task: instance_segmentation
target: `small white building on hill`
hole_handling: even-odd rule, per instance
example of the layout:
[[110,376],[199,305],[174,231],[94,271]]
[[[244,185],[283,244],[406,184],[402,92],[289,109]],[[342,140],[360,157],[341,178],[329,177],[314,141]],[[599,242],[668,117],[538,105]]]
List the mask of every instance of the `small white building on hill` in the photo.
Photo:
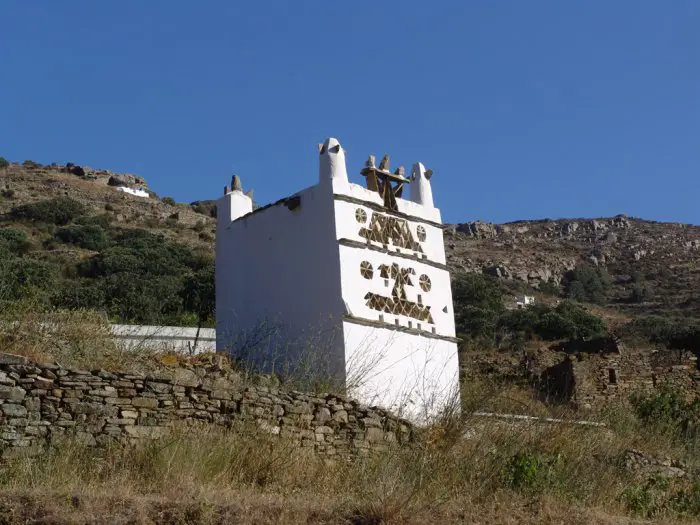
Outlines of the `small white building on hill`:
[[424,420],[458,398],[458,361],[450,278],[446,264],[440,211],[433,204],[430,178],[433,174],[420,163],[414,164],[410,178],[406,178],[402,167],[391,173],[387,156],[376,166],[372,155],[362,171],[367,187],[348,182],[344,149],[333,137],[319,147],[319,178],[317,184],[255,211],[237,176],[217,203],[216,280],[217,350],[228,352],[257,369],[347,389],[349,395],[365,403],[386,407],[414,420]]

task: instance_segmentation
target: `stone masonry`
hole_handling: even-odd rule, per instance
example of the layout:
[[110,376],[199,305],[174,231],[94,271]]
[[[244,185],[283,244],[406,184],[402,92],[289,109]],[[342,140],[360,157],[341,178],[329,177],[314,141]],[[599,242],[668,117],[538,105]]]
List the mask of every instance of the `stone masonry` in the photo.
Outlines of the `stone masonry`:
[[256,423],[260,431],[293,439],[302,447],[312,449],[323,458],[344,458],[387,449],[390,444],[414,441],[414,428],[407,422],[379,408],[369,408],[334,394],[317,395],[243,383],[242,376],[227,366],[213,363],[170,367],[166,375],[151,375],[103,371],[84,371],[47,363],[38,364],[10,354],[0,354],[0,444],[3,459],[25,454],[39,454],[58,438],[71,435],[88,446],[100,446],[115,442],[127,444],[143,439],[157,438],[169,433],[173,425],[179,422],[200,421],[227,428],[238,422]]

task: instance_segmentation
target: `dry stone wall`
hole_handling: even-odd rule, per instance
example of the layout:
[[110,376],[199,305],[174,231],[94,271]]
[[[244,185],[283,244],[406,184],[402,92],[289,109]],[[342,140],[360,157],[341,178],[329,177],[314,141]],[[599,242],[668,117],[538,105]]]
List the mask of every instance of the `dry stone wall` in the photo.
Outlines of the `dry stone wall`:
[[312,449],[325,458],[350,457],[388,448],[392,443],[406,443],[414,440],[414,430],[409,423],[381,409],[366,407],[337,395],[317,395],[265,386],[252,386],[243,382],[242,377],[228,367],[214,364],[174,366],[165,376],[78,370],[51,364],[36,364],[17,356],[0,353],[0,444],[3,458],[26,454],[39,454],[59,438],[70,435],[87,445],[98,446],[115,442],[126,443],[167,435],[177,422],[199,421],[230,428],[237,422],[252,422],[263,432],[294,440],[301,446]]

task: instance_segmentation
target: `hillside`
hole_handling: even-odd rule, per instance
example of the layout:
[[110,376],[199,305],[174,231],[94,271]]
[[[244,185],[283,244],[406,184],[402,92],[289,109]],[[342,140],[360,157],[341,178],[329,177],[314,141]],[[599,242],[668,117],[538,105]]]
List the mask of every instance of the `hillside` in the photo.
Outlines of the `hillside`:
[[[699,394],[700,316],[699,283],[700,227],[627,218],[526,221],[501,225],[470,223],[445,226],[446,257],[452,270],[455,320],[460,337],[463,386],[460,418],[440,420],[411,446],[397,447],[398,437],[375,442],[378,431],[368,411],[354,414],[350,402],[311,409],[334,397],[319,392],[282,394],[275,377],[260,385],[240,380],[241,392],[227,392],[220,376],[181,386],[180,360],[146,352],[124,354],[114,347],[103,316],[73,310],[80,307],[106,314],[110,321],[150,324],[212,324],[214,309],[214,202],[177,203],[152,191],[143,177],[78,166],[42,166],[29,162],[4,166],[0,163],[0,326],[13,328],[0,335],[4,351],[29,357],[17,364],[14,354],[1,372],[3,431],[0,449],[16,452],[0,482],[0,521],[8,523],[115,523],[358,523],[617,523],[680,522],[700,516]],[[529,424],[526,419],[491,419],[489,412],[591,420],[602,426]],[[74,441],[57,439],[51,454],[32,456],[35,442],[70,434],[62,428],[77,430]],[[53,308],[72,310],[55,315],[61,337],[48,336],[37,328]],[[341,461],[342,435],[363,450],[363,461]],[[193,420],[170,435],[159,435],[161,426],[172,413]],[[281,437],[297,420],[304,428],[290,433],[308,450],[299,452]],[[536,296],[536,304],[519,310],[514,299],[521,294]],[[113,438],[123,434],[125,447],[114,447]],[[315,462],[309,450],[323,450]],[[94,452],[105,443],[109,454]],[[146,435],[146,443],[129,438]]]
[[650,314],[700,316],[700,227],[686,224],[652,222],[620,215],[613,218],[522,221],[500,225],[474,222],[448,226],[445,237],[448,262],[454,271],[483,272],[514,283],[521,283],[550,292],[561,292],[565,286],[567,273],[584,263],[605,270],[610,277],[610,286],[603,303],[627,314]]
[[[700,226],[677,223],[660,223],[621,215],[613,218],[519,221],[500,225],[478,222],[447,225],[445,239],[448,262],[453,272],[481,272],[539,288],[544,283],[543,291],[552,291],[551,285],[559,286],[566,273],[583,262],[604,268],[614,278],[607,304],[628,312],[700,314],[700,271],[697,262],[700,257]],[[82,203],[95,215],[106,215],[112,224],[120,228],[143,228],[196,249],[213,250],[214,217],[213,200],[187,204],[175,203],[167,197],[162,199],[147,187],[146,179],[138,176],[79,166],[42,166],[29,161],[0,168],[0,214],[5,215],[15,206],[57,197],[68,196]],[[141,198],[116,190],[116,184],[132,188],[145,187],[151,198]],[[43,241],[40,228],[28,230],[33,241]],[[87,255],[71,248],[52,247],[78,257]],[[643,285],[643,297],[632,298],[634,285]],[[5,217],[3,225],[9,226],[13,221]]]
[[[0,286],[0,298],[16,300],[32,292],[42,303],[60,307],[84,307],[106,312],[113,321],[155,324],[211,324],[213,320],[213,268],[215,212],[213,201],[177,203],[169,197],[159,198],[143,177],[70,164],[43,166],[27,160],[21,164],[0,164],[0,253],[7,261]],[[612,327],[640,316],[700,318],[700,272],[697,263],[700,252],[700,226],[652,222],[620,215],[613,218],[522,221],[500,225],[474,222],[445,226],[445,243],[448,263],[455,277],[476,273],[500,285],[491,291],[507,309],[514,305],[516,295],[536,295],[538,304],[547,305],[568,298],[587,304]],[[473,328],[458,326],[459,330],[468,332]],[[468,303],[475,299],[468,297],[459,299]]]
[[[73,165],[59,166],[42,166],[27,160],[22,165],[12,164],[0,168],[0,256],[3,262],[0,278],[0,300],[31,300],[39,304],[70,308],[81,307],[103,311],[114,321],[154,324],[211,324],[213,308],[213,250],[215,222],[211,203],[178,204],[169,198],[159,198],[141,177]],[[123,189],[148,195],[144,197],[133,195]]]

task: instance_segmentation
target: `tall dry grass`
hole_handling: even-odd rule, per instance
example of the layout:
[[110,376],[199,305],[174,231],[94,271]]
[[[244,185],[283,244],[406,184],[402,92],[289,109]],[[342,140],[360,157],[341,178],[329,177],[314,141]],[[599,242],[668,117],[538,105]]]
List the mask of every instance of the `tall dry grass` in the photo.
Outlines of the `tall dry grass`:
[[65,310],[48,307],[44,303],[29,296],[20,301],[4,302],[0,296],[0,351],[25,357],[34,362],[53,362],[65,367],[87,370],[99,369],[146,373],[164,371],[163,364],[177,362],[183,356],[152,346],[147,338],[128,348],[118,343],[111,332],[111,325],[106,316],[88,309]]
[[[579,419],[579,414],[560,408],[555,411],[507,386],[474,381],[463,390],[462,411],[452,410],[421,432],[417,443],[349,461],[322,459],[284,439],[261,433],[255,425],[240,425],[229,430],[204,425],[176,427],[168,437],[131,446],[94,449],[65,439],[41,457],[11,459],[0,464],[0,523],[345,523],[358,524],[401,523],[631,523],[641,520],[663,523],[690,522],[700,519],[700,492],[689,474],[700,465],[698,440],[684,437],[669,426],[644,425],[627,407],[615,407],[595,416],[605,427],[589,427],[572,424],[507,423],[474,415],[473,411],[486,409]],[[106,320],[91,312],[51,312],[52,330],[46,330],[47,312],[28,306],[0,311],[1,350],[77,367],[150,370],[155,361],[151,352],[124,351],[113,344]],[[670,456],[687,462],[687,477],[676,481],[650,480],[626,469],[623,458],[628,449],[640,449],[657,456]]]
[[229,430],[204,425],[175,427],[169,437],[128,447],[115,446],[97,451],[67,439],[41,458],[19,458],[5,463],[0,471],[0,507],[29,501],[54,521],[161,523],[349,523],[360,524],[397,523],[630,523],[639,518],[659,523],[697,520],[700,510],[700,498],[688,482],[665,487],[666,497],[623,466],[624,451],[637,447],[656,454],[681,454],[691,467],[698,465],[698,458],[685,454],[689,449],[675,435],[641,427],[632,415],[621,410],[603,415],[608,428],[533,424],[509,425],[474,416],[449,419],[421,432],[423,438],[414,444],[351,460],[325,460],[285,439],[261,433],[254,424],[241,424]]

